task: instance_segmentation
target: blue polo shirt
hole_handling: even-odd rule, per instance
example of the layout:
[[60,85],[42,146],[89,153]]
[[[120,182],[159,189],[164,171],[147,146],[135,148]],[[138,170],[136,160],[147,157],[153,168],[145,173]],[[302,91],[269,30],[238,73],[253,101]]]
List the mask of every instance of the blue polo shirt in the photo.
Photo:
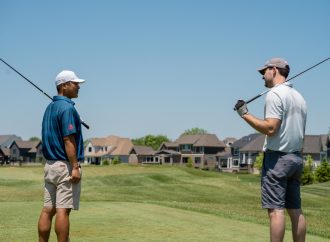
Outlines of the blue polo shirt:
[[83,139],[81,129],[81,124],[80,117],[74,106],[75,104],[72,100],[64,96],[53,96],[53,102],[48,105],[44,114],[42,125],[42,149],[44,157],[48,160],[68,160],[67,156],[65,152],[64,142],[63,137],[74,134],[77,147],[77,161],[84,161],[84,150]]

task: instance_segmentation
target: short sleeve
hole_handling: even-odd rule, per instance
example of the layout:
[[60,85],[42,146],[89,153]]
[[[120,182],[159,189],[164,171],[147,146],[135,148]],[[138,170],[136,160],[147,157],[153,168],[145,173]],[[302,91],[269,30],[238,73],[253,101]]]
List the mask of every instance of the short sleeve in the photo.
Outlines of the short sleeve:
[[66,136],[77,133],[77,129],[75,120],[76,118],[76,113],[74,108],[72,107],[64,110],[61,116],[62,132],[63,136]]
[[265,118],[275,118],[281,120],[283,119],[283,112],[284,112],[282,100],[281,100],[280,96],[276,94],[277,93],[271,91],[271,92],[268,93],[266,97],[265,110]]

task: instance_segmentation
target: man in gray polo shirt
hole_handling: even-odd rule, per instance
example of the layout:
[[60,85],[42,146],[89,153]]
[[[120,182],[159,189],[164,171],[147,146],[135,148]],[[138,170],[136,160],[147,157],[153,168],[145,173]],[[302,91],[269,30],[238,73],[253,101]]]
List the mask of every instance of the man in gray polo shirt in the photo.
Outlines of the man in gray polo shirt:
[[305,131],[307,111],[305,100],[292,86],[292,84],[286,81],[290,68],[288,64],[284,59],[278,58],[273,58],[266,62],[264,66],[258,70],[262,74],[266,88],[271,88],[266,97],[264,119],[257,118],[248,112],[247,105],[243,100],[239,100],[235,106],[237,112],[248,124],[261,133],[266,135],[264,146],[264,158],[262,172],[261,190],[262,202],[262,207],[268,209],[268,214],[270,221],[270,238],[272,242],[279,241],[283,241],[285,229],[285,216],[284,209],[286,209],[291,219],[293,240],[295,242],[305,241],[306,227],[305,219],[301,209],[300,186],[300,180],[303,168],[303,159],[301,153]]

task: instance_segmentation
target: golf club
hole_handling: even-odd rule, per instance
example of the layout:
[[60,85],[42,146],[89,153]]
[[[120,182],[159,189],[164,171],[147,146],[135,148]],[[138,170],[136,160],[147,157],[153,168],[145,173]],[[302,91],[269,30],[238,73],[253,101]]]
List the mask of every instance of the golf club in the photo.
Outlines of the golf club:
[[[1,61],[10,68],[14,71],[24,79],[30,83],[32,85],[46,96],[53,101],[53,98],[45,92],[31,81],[23,75],[10,65],[2,59],[0,58]],[[89,125],[86,124],[80,116],[80,118],[81,122],[83,126],[84,126],[88,129],[89,129]]]
[[[288,79],[284,82],[282,84],[291,80],[308,71],[312,69],[326,61],[330,59],[330,58],[327,58],[322,61],[303,71]],[[245,102],[247,104],[253,101],[267,93],[272,89],[268,89],[270,90],[267,90],[261,93]],[[237,110],[235,106],[234,108],[235,112]]]

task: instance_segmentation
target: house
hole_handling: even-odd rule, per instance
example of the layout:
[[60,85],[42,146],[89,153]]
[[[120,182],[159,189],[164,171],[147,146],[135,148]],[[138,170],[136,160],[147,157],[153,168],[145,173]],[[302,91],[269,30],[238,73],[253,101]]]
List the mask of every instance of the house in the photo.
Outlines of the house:
[[[265,139],[265,135],[261,134],[251,134],[240,139],[232,145],[232,150],[231,154],[222,154],[219,169],[223,171],[227,171],[236,172],[245,170],[249,172],[253,172],[253,164],[260,152],[263,152],[263,147]],[[307,160],[307,156],[311,156],[313,160],[313,166],[316,167],[325,159],[329,161],[330,157],[329,155],[330,149],[330,141],[328,135],[305,135],[302,153],[305,161]]]
[[115,157],[119,157],[120,161],[124,163],[129,163],[129,153],[133,147],[133,144],[130,139],[118,137],[118,136],[111,135],[103,138],[93,138],[88,141],[86,146],[84,156],[85,154],[85,163],[91,164],[95,164],[97,165],[102,164],[102,161],[107,159],[111,160]]
[[0,147],[6,148],[10,148],[8,147],[14,142],[12,141],[18,140],[22,140],[21,138],[15,135],[0,135]]
[[9,146],[10,152],[10,161],[27,162],[37,162],[37,157],[41,156],[42,154],[42,150],[41,141],[30,141],[16,140]]
[[7,164],[9,164],[10,149],[8,148],[4,148],[0,147],[0,165]]
[[329,152],[330,150],[330,143],[329,136],[327,135],[305,135],[303,151],[303,155],[306,162],[307,156],[310,155],[313,160],[313,166],[315,167],[319,166],[322,161],[325,160],[330,160]]
[[161,158],[160,161],[165,163],[174,164],[178,163],[181,164],[186,164],[191,161],[194,168],[198,168],[207,169],[215,169],[217,160],[216,157],[217,153],[224,151],[226,146],[223,142],[219,140],[215,134],[197,134],[195,135],[184,135],[179,137],[175,142],[171,142],[163,143],[160,148],[158,152],[154,153]]
[[129,153],[130,154],[129,161],[130,164],[159,164],[160,162],[159,157],[157,156],[155,156],[155,152],[151,147],[145,146],[134,145]]
[[255,133],[248,135],[241,138],[235,141],[233,140],[232,144],[228,143],[228,147],[222,152],[217,153],[218,167],[219,171],[227,172],[231,172],[248,171],[250,167],[251,164],[248,164],[248,162],[252,162],[246,158],[246,153],[241,153],[240,150],[245,146],[254,140],[259,137],[259,140],[263,138],[260,138],[261,134]]

